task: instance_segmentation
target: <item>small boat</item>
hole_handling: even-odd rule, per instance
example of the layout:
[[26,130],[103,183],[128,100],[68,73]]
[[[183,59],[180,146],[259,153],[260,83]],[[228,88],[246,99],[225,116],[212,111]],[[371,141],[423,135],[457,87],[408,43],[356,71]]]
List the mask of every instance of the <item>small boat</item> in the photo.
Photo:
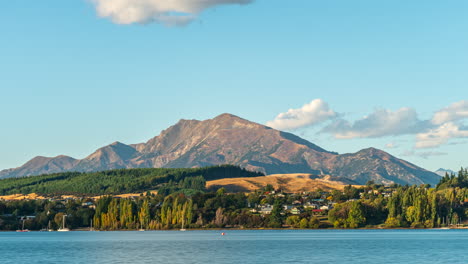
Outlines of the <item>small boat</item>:
[[22,222],[22,229],[20,230],[16,230],[16,232],[31,232],[29,230],[24,228],[25,223],[25,219],[23,219]]
[[51,222],[49,219],[48,226],[48,230],[47,228],[48,232],[53,232],[54,231],[51,227]]
[[186,231],[186,229],[184,227],[184,220],[185,220],[183,217],[182,221],[182,225],[180,231]]
[[70,231],[70,229],[65,227],[66,217],[66,215],[63,215],[62,228],[61,228],[56,231],[61,232],[66,232]]

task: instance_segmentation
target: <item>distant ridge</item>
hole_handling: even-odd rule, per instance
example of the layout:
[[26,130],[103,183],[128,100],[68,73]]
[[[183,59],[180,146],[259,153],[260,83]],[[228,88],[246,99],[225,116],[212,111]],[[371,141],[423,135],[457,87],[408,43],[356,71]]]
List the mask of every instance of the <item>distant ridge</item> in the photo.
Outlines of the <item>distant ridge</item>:
[[202,121],[196,120],[181,120],[174,125],[164,130],[157,136],[144,143],[128,145],[119,142],[115,142],[96,151],[82,160],[78,160],[65,156],[60,156],[53,158],[37,157],[18,168],[0,171],[0,178],[19,177],[67,171],[89,172],[123,168],[187,168],[226,164],[237,165],[250,170],[262,172],[268,174],[305,173],[319,175],[330,175],[336,179],[347,179],[357,184],[364,184],[370,180],[380,183],[389,184],[393,183],[406,184],[437,184],[440,178],[437,174],[423,169],[406,161],[396,158],[385,152],[374,148],[365,149],[355,153],[339,155],[334,152],[328,151],[308,141],[290,133],[279,131],[263,125],[255,123],[231,114],[223,114],[211,119]]
[[436,171],[435,172],[435,173],[442,177],[444,177],[446,173],[450,175],[452,174],[456,174],[454,175],[458,174],[454,171],[449,169],[440,168]]

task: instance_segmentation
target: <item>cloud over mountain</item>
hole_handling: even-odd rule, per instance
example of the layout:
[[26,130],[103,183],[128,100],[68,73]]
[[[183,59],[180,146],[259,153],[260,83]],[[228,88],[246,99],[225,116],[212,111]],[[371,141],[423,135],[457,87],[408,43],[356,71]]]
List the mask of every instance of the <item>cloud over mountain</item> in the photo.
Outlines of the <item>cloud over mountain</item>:
[[468,118],[468,101],[462,100],[463,101],[456,102],[434,113],[434,114],[430,122],[435,125],[432,129],[418,134],[416,136],[415,148],[434,148],[449,143],[450,139],[463,138],[468,138],[468,127],[463,126],[463,121]]
[[468,129],[460,126],[452,122],[448,122],[436,128],[424,133],[420,133],[415,136],[417,140],[415,146],[417,148],[428,148],[437,147],[448,142],[450,139],[457,138],[464,138],[468,137]]
[[291,130],[303,127],[312,126],[337,117],[337,113],[330,109],[329,105],[321,99],[316,99],[298,109],[289,109],[287,112],[281,113],[273,120],[266,123],[266,125],[276,129],[283,130]]
[[[280,130],[291,130],[321,124],[323,126],[316,131],[319,133],[331,134],[334,138],[341,139],[370,138],[379,138],[393,136],[414,135],[414,149],[431,148],[436,148],[445,144],[453,144],[453,139],[459,139],[468,138],[468,126],[465,124],[468,119],[468,101],[464,100],[454,103],[440,110],[434,112],[431,118],[424,119],[420,119],[416,110],[409,107],[404,107],[394,111],[381,108],[376,110],[368,115],[356,120],[350,120],[347,116],[337,113],[331,109],[327,103],[320,99],[316,99],[298,109],[291,109],[286,112],[280,114],[273,120],[266,123],[266,125]],[[437,152],[426,152],[415,155],[410,155],[426,158],[433,155]],[[387,144],[385,148],[394,148],[395,144]],[[327,120],[332,122],[325,123]]]
[[172,26],[182,26],[187,24],[196,19],[198,15],[206,9],[221,5],[234,4],[249,4],[254,0],[91,0],[96,7],[96,10],[99,16],[107,18],[118,24],[147,23],[156,22]]
[[427,122],[418,119],[416,111],[411,108],[402,108],[396,111],[392,111],[384,109],[378,109],[369,115],[357,120],[352,123],[343,119],[338,119],[323,129],[322,132],[327,132],[333,134],[337,138],[343,139],[360,138],[373,138],[387,136],[391,136],[408,134],[412,134],[423,131],[428,126]]
[[439,125],[449,122],[463,119],[468,118],[468,101],[464,100],[452,104],[449,106],[441,110],[437,111],[434,115],[432,119],[432,123]]
[[444,156],[449,154],[445,152],[432,151],[422,152],[417,152],[413,150],[409,150],[411,151],[406,151],[399,155],[404,156],[412,156],[419,157],[424,159],[428,159],[429,157],[436,156]]

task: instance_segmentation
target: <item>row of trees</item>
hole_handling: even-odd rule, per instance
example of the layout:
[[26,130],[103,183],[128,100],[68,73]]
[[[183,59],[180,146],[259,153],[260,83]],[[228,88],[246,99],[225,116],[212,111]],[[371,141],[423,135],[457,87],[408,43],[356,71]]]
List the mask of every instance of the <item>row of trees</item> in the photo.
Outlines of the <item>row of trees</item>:
[[391,228],[400,227],[430,228],[443,226],[460,223],[462,219],[466,218],[468,211],[465,201],[468,197],[468,189],[464,188],[451,188],[440,190],[414,186],[409,187],[407,186],[403,187],[399,186],[389,198],[377,197],[369,199],[364,199],[337,204],[329,213],[329,220],[335,227],[352,228],[383,224],[387,227]]

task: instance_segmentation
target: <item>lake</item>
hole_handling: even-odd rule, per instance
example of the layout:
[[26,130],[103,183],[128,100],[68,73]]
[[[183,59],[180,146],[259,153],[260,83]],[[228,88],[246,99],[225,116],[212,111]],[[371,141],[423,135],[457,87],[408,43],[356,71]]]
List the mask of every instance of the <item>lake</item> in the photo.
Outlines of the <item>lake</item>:
[[169,263],[349,263],[468,263],[464,256],[468,249],[468,230],[252,230],[227,230],[225,236],[221,236],[221,231],[192,231],[182,232],[178,231],[114,232],[32,232],[28,233],[0,232],[0,263]]

